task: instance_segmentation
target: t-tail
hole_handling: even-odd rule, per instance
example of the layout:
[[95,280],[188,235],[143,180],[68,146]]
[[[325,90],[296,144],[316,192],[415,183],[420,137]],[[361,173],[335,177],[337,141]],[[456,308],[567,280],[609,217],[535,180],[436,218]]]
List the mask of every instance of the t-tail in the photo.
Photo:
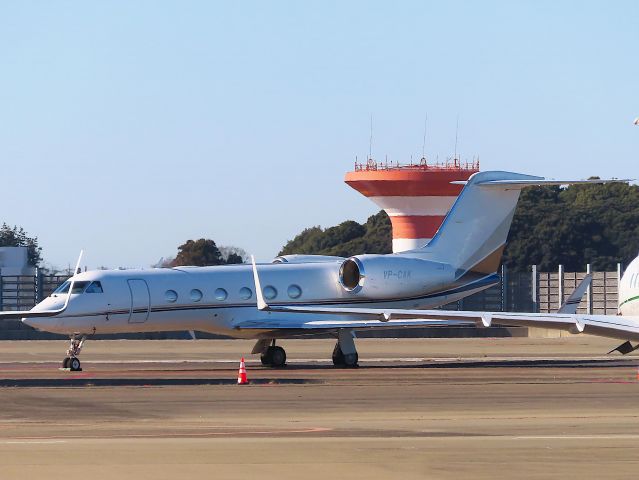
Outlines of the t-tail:
[[496,273],[499,267],[514,214],[522,188],[529,186],[605,183],[610,180],[588,180],[570,181],[546,180],[540,177],[501,171],[477,172],[470,177],[462,191],[434,237],[425,247],[403,253],[409,256],[422,258],[449,264],[455,269],[457,278],[469,273],[484,275]]

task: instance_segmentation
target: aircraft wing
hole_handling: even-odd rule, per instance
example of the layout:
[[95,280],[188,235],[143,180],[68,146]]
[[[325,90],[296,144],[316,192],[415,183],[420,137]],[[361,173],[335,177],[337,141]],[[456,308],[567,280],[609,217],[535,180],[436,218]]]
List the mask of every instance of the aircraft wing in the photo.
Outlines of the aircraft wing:
[[472,324],[485,327],[495,325],[510,326],[538,327],[564,330],[574,333],[589,333],[601,336],[629,340],[639,340],[639,317],[628,317],[604,315],[585,315],[573,313],[591,281],[591,275],[586,276],[562,306],[557,313],[488,312],[371,308],[318,306],[312,305],[268,305],[264,299],[256,265],[253,259],[253,269],[258,310],[267,312],[289,314],[315,314],[319,316],[340,316],[341,318],[332,320],[328,318],[324,319],[309,315],[300,315],[298,320],[294,315],[272,315],[273,319],[265,320],[243,321],[234,326],[238,329],[269,330],[296,330],[307,333],[313,330],[333,331],[338,329],[399,328]]
[[[568,331],[572,333],[586,333],[625,340],[639,340],[639,317],[629,317],[606,315],[590,315],[550,313],[486,312],[464,311],[352,308],[338,308],[303,306],[269,306],[267,311],[285,313],[297,313],[316,314],[320,316],[342,316],[336,319],[301,316],[299,320],[292,316],[273,316],[273,320],[258,320],[239,323],[235,327],[239,329],[278,330],[299,330],[307,333],[311,330],[332,331],[343,328],[357,330],[373,328],[410,328],[434,326],[466,325],[470,324],[482,327],[498,326],[515,326],[548,328]],[[369,319],[350,319],[343,317],[372,317]]]

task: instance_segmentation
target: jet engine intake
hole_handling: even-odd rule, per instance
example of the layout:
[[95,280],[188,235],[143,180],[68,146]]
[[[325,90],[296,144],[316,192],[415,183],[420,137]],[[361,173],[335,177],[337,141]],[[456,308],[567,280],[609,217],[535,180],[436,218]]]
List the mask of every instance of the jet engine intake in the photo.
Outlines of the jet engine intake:
[[450,265],[423,259],[398,256],[364,255],[347,258],[341,265],[338,276],[340,284],[345,291],[368,298],[390,299],[422,294],[438,290],[453,281],[455,276],[454,270]]

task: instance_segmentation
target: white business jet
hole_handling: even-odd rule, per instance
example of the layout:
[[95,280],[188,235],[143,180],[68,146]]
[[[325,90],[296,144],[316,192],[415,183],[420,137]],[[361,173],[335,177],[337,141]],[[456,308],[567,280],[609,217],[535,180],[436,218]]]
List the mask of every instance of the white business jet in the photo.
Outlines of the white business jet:
[[62,367],[80,370],[79,354],[86,338],[93,334],[166,331],[201,331],[257,340],[252,353],[260,353],[263,365],[280,367],[286,364],[286,351],[274,342],[278,339],[330,333],[338,339],[332,355],[335,366],[356,366],[358,361],[353,332],[366,329],[468,324],[541,325],[609,336],[626,340],[639,340],[639,322],[630,318],[574,315],[563,313],[554,315],[468,312],[429,310],[483,290],[499,282],[497,271],[521,189],[533,185],[559,185],[574,183],[600,183],[604,181],[549,181],[539,177],[499,171],[475,173],[468,181],[434,238],[425,247],[397,254],[379,255],[358,255],[348,258],[295,255],[280,257],[273,264],[227,266],[201,267],[179,267],[168,269],[93,271],[77,273],[29,312],[1,312],[0,317],[22,318],[23,322],[40,330],[70,335],[71,343]]

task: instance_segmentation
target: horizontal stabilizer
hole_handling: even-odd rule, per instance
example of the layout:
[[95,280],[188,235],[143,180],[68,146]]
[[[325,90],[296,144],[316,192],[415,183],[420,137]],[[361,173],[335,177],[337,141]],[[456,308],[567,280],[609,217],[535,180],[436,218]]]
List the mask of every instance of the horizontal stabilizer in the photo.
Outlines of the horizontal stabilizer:
[[548,180],[542,179],[533,181],[525,180],[496,180],[484,182],[480,184],[483,187],[502,187],[523,188],[529,186],[550,186],[573,185],[603,184],[608,183],[627,183],[633,180],[629,179],[602,179],[580,180]]
[[[550,179],[548,180],[538,177],[540,179],[534,181],[524,180],[497,180],[482,182],[481,186],[508,187],[513,187],[517,186],[522,188],[528,186],[550,186],[573,185],[594,184],[617,183],[628,183],[635,180],[633,179],[599,179],[577,180],[556,180]],[[466,185],[469,181],[462,180],[460,181],[451,181],[450,184],[461,185]]]

